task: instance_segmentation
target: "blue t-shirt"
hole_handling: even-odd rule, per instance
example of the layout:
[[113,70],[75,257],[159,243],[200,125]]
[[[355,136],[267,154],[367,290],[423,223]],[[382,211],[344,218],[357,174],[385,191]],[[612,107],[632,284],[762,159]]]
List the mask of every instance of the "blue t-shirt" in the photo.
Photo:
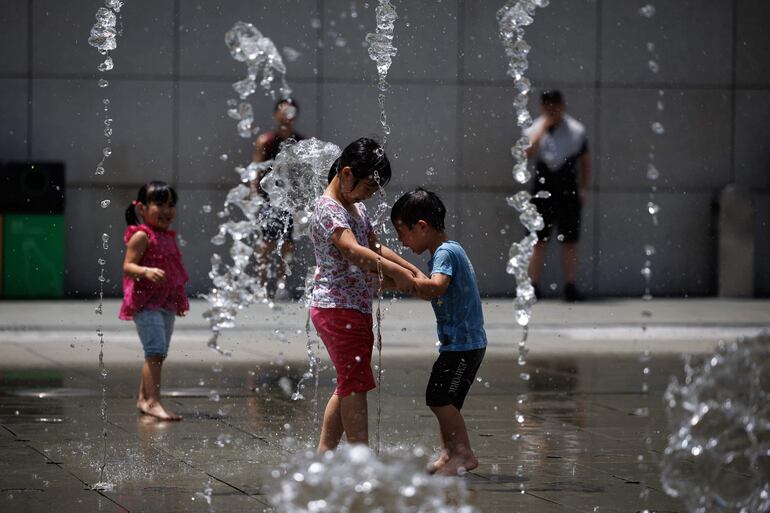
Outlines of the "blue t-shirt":
[[443,296],[432,299],[431,303],[437,320],[437,333],[440,344],[439,351],[466,351],[484,348],[487,344],[480,296],[474,269],[462,246],[455,241],[446,241],[439,246],[428,263],[430,274],[441,273],[451,278],[449,287]]

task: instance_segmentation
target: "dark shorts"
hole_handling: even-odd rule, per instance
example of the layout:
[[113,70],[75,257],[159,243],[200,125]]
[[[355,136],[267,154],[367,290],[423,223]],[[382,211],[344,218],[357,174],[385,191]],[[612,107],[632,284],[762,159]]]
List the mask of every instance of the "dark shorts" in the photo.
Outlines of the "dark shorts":
[[430,407],[437,407],[453,405],[459,410],[462,408],[464,401],[484,357],[485,348],[468,351],[447,351],[441,352],[432,369],[426,392],[426,404]]
[[263,237],[266,241],[277,241],[281,239],[285,241],[291,241],[293,234],[293,220],[290,212],[273,207],[268,204],[264,204],[257,215],[257,222],[260,226]]
[[538,240],[545,242],[550,240],[553,227],[557,226],[557,241],[572,243],[579,241],[580,230],[581,204],[576,192],[566,191],[562,194],[554,194],[548,199],[536,198],[532,200],[543,218],[545,226],[543,230],[538,231]]

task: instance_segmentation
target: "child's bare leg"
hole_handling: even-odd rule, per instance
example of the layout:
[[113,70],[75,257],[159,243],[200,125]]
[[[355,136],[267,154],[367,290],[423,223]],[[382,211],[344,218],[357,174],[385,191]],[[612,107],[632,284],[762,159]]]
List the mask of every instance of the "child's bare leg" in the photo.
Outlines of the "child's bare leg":
[[532,257],[530,261],[529,272],[532,283],[539,283],[546,254],[546,243],[539,241],[535,246]]
[[471,448],[469,439],[463,416],[455,406],[450,405],[430,408],[436,416],[440,426],[444,446],[448,455],[448,460],[435,472],[445,475],[455,475],[459,472],[473,470],[478,466],[478,461]]
[[368,445],[368,417],[367,392],[357,392],[345,397],[340,397],[341,420],[349,443],[354,444],[358,443]]
[[160,356],[147,356],[142,371],[142,382],[145,386],[143,391],[145,400],[139,407],[142,412],[146,414],[162,420],[181,420],[182,417],[173,413],[162,405],[160,399],[160,394],[161,372],[164,357]]
[[341,415],[341,408],[340,397],[333,393],[325,409],[319,444],[317,450],[318,454],[330,450],[334,450],[338,445],[344,431]]
[[276,246],[276,242],[263,240],[262,245],[257,247],[255,252],[257,267],[257,275],[258,283],[263,287],[267,287],[269,279],[269,272],[272,265],[272,254]]
[[143,375],[144,377],[144,368],[140,375],[140,381],[136,404],[137,408],[141,410],[142,406],[146,401],[146,398],[144,393],[144,389],[145,385]]
[[279,280],[286,280],[287,276],[286,270],[288,265],[290,267],[294,257],[294,244],[292,240],[287,240],[282,243],[281,248],[281,258],[279,264]]
[[440,446],[440,453],[438,459],[428,464],[428,472],[432,474],[437,472],[445,465],[449,458],[449,455],[446,447],[445,436],[441,424],[439,424]]

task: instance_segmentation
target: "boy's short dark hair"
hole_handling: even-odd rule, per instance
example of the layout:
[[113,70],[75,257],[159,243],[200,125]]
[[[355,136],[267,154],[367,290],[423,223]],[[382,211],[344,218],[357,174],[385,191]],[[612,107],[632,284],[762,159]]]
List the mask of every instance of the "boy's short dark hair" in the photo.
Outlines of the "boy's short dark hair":
[[445,221],[446,209],[440,198],[436,194],[421,187],[419,187],[412,191],[404,194],[394,204],[391,211],[391,221],[395,224],[397,220],[403,222],[410,230],[419,220],[424,220],[433,228],[440,231],[445,231]]
[[541,95],[541,105],[563,105],[564,101],[562,93],[558,90],[553,89],[543,91]]
[[282,98],[278,99],[274,106],[274,112],[278,112],[280,108],[283,104],[287,104],[294,107],[298,114],[300,109],[298,103],[294,98],[290,97]]

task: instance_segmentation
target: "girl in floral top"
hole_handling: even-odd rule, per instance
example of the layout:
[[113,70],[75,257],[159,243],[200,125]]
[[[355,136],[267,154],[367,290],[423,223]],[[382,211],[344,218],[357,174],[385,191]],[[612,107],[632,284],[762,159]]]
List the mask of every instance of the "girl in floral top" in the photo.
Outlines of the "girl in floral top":
[[[182,420],[181,416],[175,414],[162,405],[160,399],[161,368],[166,357],[174,325],[175,315],[185,315],[190,308],[183,286],[188,280],[174,232],[168,229],[176,215],[177,192],[164,182],[154,181],[140,187],[137,197],[126,211],[127,228],[124,237],[127,249],[124,261],[123,299],[119,316],[123,320],[134,320],[144,350],[145,358],[138,396],[137,407],[142,413],[164,420]],[[142,218],[142,224],[136,214]]]
[[318,451],[334,450],[345,432],[348,442],[368,444],[367,392],[376,387],[371,367],[373,342],[372,323],[372,296],[379,284],[377,279],[378,263],[385,278],[385,286],[407,292],[413,289],[415,277],[424,277],[420,270],[378,242],[362,201],[369,198],[391,179],[391,167],[383,150],[373,139],[361,138],[348,145],[329,170],[327,189],[316,201],[311,230],[317,266],[311,303],[311,319],[329,354],[337,374],[337,386],[325,409]]

